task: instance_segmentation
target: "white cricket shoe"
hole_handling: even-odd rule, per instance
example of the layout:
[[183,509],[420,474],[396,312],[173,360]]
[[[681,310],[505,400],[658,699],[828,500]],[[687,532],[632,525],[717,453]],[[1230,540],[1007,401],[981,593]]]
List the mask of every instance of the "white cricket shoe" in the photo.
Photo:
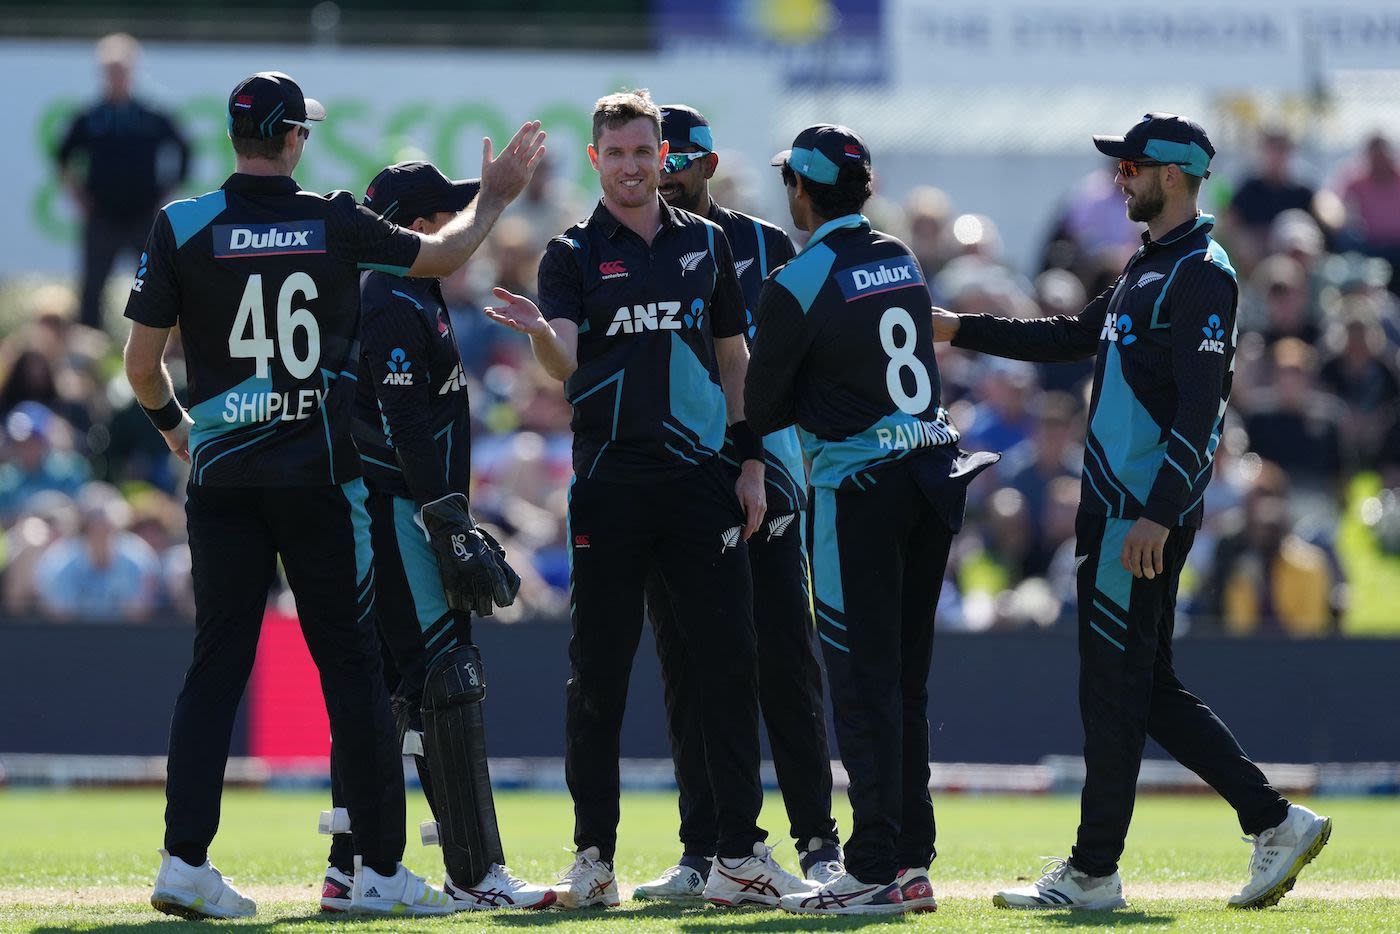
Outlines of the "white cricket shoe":
[[912,867],[899,870],[894,883],[899,886],[905,913],[930,912],[937,910],[937,905],[928,871],[925,867]]
[[207,918],[240,918],[251,917],[257,912],[255,903],[234,888],[207,859],[201,866],[195,867],[161,849],[161,864],[150,900],[153,908],[160,912],[192,920]]
[[556,896],[552,888],[543,886],[533,885],[513,876],[507,867],[499,864],[492,864],[487,873],[473,886],[457,886],[449,876],[445,877],[443,889],[454,901],[456,910],[463,911],[499,909],[543,909],[555,904]]
[[1042,869],[1042,876],[1034,885],[1003,890],[996,893],[992,901],[995,907],[1017,909],[1051,909],[1062,908],[1096,910],[1108,910],[1123,907],[1127,904],[1123,896],[1120,875],[1116,872],[1108,876],[1098,877],[1090,876],[1072,867],[1066,859],[1053,858]]
[[882,884],[866,884],[847,872],[811,892],[789,894],[782,898],[780,904],[784,911],[801,914],[828,915],[885,915],[902,914],[905,910],[899,881]]
[[730,907],[746,904],[778,906],[782,897],[793,894],[810,894],[816,885],[785,870],[772,856],[773,849],[761,841],[754,844],[752,856],[734,860],[716,857],[703,891],[703,898],[714,904]]
[[1280,824],[1245,840],[1253,843],[1253,852],[1249,864],[1250,878],[1241,891],[1227,900],[1230,907],[1246,909],[1268,907],[1276,904],[1292,889],[1301,870],[1317,856],[1330,839],[1333,821],[1299,805],[1289,805],[1286,819]]
[[386,877],[361,864],[357,856],[353,880],[350,912],[356,914],[424,916],[448,915],[455,910],[453,899],[439,889],[433,888],[399,862],[394,875]]
[[325,874],[320,902],[322,912],[345,912],[350,909],[353,883],[353,876],[345,873],[333,866],[329,866]]
[[576,853],[574,863],[560,874],[559,881],[552,889],[561,908],[575,909],[598,905],[605,907],[616,907],[621,903],[613,867],[600,859],[600,850],[596,847],[589,847]]
[[657,878],[634,888],[633,897],[640,900],[670,900],[679,901],[698,900],[702,897],[706,880],[697,870],[691,867],[678,864],[667,869]]

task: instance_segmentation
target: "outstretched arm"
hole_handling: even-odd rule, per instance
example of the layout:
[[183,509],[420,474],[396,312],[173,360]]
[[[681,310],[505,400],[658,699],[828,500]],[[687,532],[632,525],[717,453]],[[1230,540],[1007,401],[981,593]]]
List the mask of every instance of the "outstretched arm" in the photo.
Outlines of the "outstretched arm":
[[438,277],[451,274],[476,251],[506,206],[518,196],[528,183],[544,153],[545,134],[537,121],[531,121],[520,128],[498,157],[492,158],[493,148],[489,137],[484,139],[480,192],[469,206],[435,234],[422,236],[420,250],[408,274],[415,277]]
[[501,304],[484,308],[483,312],[491,321],[529,336],[536,359],[549,375],[561,381],[568,379],[577,368],[578,325],[568,319],[558,318],[553,321],[546,320],[536,305],[528,298],[498,287],[492,291]]

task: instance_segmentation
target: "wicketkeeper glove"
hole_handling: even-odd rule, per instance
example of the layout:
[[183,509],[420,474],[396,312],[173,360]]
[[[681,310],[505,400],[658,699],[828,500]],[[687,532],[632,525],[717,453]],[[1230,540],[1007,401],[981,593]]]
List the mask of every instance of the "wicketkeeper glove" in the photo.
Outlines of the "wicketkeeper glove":
[[522,580],[506,561],[504,550],[491,535],[476,526],[470,513],[468,499],[463,493],[453,493],[422,506],[420,520],[437,559],[449,608],[489,617],[497,606],[504,607],[513,604]]

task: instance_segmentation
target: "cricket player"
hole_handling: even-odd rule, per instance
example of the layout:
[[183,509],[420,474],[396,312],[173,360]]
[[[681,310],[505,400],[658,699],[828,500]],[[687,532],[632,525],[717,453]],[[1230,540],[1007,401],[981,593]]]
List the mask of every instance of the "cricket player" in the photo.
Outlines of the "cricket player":
[[[756,649],[746,539],[760,528],[766,513],[762,440],[745,424],[742,398],[747,359],[743,300],[725,233],[710,221],[670,207],[656,193],[666,154],[659,109],[643,91],[604,96],[595,107],[589,155],[604,193],[592,216],[550,241],[539,269],[540,306],[498,288],[499,305],[485,310],[490,319],[528,334],[538,362],[563,385],[573,409],[574,473],[569,500],[572,618],[566,724],[566,775],[575,806],[575,859],[556,890],[564,908],[619,904],[613,862],[619,813],[619,734],[631,666],[644,620],[644,585],[657,572],[672,598],[689,676],[703,685],[702,731],[717,820],[716,862],[702,895],[713,903],[776,905],[782,895],[808,885],[778,865],[756,822],[762,802],[759,767]],[[728,424],[741,464],[737,481],[718,459]]]
[[1080,673],[1079,689],[1086,771],[1077,841],[1069,858],[1052,860],[1037,883],[998,891],[993,902],[1003,908],[1115,908],[1125,904],[1118,868],[1131,818],[1144,743],[1148,735],[1215,789],[1232,807],[1254,846],[1246,885],[1228,904],[1250,909],[1276,904],[1330,837],[1331,821],[1279,795],[1208,706],[1187,691],[1173,670],[1172,647],[1178,584],[1201,517],[1234,374],[1238,285],[1227,254],[1210,236],[1215,219],[1198,211],[1197,197],[1215,150],[1202,126],[1177,114],[1149,113],[1123,136],[1095,136],[1096,149],[1114,159],[1129,218],[1147,225],[1141,244],[1114,285],[1076,315],[1024,320],[935,312],[935,337],[968,349],[1024,360],[1058,361],[1096,358],[1079,512],[1076,520]]
[[[292,178],[314,124],[327,112],[285,74],[264,71],[239,82],[228,99],[228,119],[237,170],[217,191],[168,205],[158,214],[134,279],[125,314],[133,323],[124,358],[134,393],[173,452],[191,464],[187,509],[196,609],[194,656],[172,718],[168,768],[165,846],[151,901],[158,910],[187,917],[248,917],[256,905],[227,883],[206,858],[219,821],[223,776],[234,718],[253,663],[260,625],[279,557],[297,602],[299,621],[320,673],[334,741],[345,767],[343,787],[358,861],[351,910],[387,914],[446,914],[454,902],[403,867],[404,809],[401,759],[378,657],[366,493],[351,432],[360,312],[359,271],[368,268],[421,277],[447,274],[471,256],[504,206],[524,188],[541,154],[539,124],[525,124],[497,160],[485,141],[481,193],[475,204],[430,237],[403,230],[356,204],[349,191],[324,196],[301,191]],[[176,400],[162,357],[172,328],[179,325],[189,373],[189,411]],[[491,550],[481,538],[464,534],[457,542],[468,555]]]
[[[842,871],[837,829],[831,814],[831,775],[820,670],[815,657],[806,557],[801,538],[806,495],[805,469],[795,427],[765,437],[765,483],[769,509],[763,526],[748,542],[759,665],[759,700],[803,876],[822,883]],[[685,678],[684,642],[677,634],[676,616],[663,582],[655,573],[648,582],[647,597],[665,677],[668,727],[679,794],[681,859],[658,878],[634,889],[635,897],[674,900],[699,899],[710,872],[716,843],[715,803],[706,770],[700,711],[705,699],[704,685]],[[754,333],[753,314],[763,280],[795,255],[785,230],[759,219],[721,206],[711,197],[708,183],[719,163],[710,122],[696,109],[680,104],[661,106],[663,138],[668,148],[658,190],[669,205],[709,219],[721,227],[730,245],[745,303],[746,339]],[[731,441],[721,452],[721,460],[737,463]]]
[[[507,870],[490,784],[482,711],[487,682],[480,655],[472,639],[472,615],[484,616],[513,601],[520,578],[498,554],[483,554],[491,589],[467,592],[464,606],[455,591],[457,563],[451,548],[436,549],[427,531],[446,523],[469,536],[474,529],[467,496],[471,478],[471,421],[466,379],[445,300],[437,277],[399,277],[371,270],[361,278],[362,316],[354,430],[368,492],[379,629],[397,677],[391,699],[405,753],[413,755],[434,817],[428,828],[443,848],[446,877],[443,888],[460,910],[548,907],[555,899],[551,888],[526,884]],[[481,190],[478,180],[451,181],[432,163],[411,160],[386,167],[369,184],[363,205],[386,219],[423,235],[433,235],[469,206]],[[348,833],[334,835],[321,901],[323,910],[348,910],[353,883],[353,856]],[[333,749],[333,788],[344,779]],[[495,541],[483,529],[478,533],[495,547]]]
[[927,869],[935,856],[935,821],[929,790],[928,680],[935,612],[953,535],[961,527],[968,480],[998,458],[998,454],[962,455],[956,447],[960,435],[940,403],[940,382],[928,319],[932,308],[920,265],[903,243],[872,228],[860,211],[871,195],[871,157],[863,139],[847,127],[819,123],[800,132],[790,149],[776,155],[795,226],[812,233],[804,250],[771,277],[761,292],[745,399],[753,430],[766,434],[796,423],[811,466],[808,524],[817,630],[827,664],[839,750],[850,779],[853,830],[845,846],[845,870],[813,892],[788,894],[780,902],[785,911],[816,914],[893,914],[937,908]]

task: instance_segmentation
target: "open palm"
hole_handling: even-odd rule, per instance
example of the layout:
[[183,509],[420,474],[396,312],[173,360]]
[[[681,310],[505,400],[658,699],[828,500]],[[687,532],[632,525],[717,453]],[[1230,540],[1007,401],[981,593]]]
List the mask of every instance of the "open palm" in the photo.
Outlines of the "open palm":
[[527,297],[512,293],[505,289],[497,287],[491,291],[501,304],[485,307],[483,311],[487,318],[501,325],[526,334],[537,334],[548,329],[548,324],[535,304]]

